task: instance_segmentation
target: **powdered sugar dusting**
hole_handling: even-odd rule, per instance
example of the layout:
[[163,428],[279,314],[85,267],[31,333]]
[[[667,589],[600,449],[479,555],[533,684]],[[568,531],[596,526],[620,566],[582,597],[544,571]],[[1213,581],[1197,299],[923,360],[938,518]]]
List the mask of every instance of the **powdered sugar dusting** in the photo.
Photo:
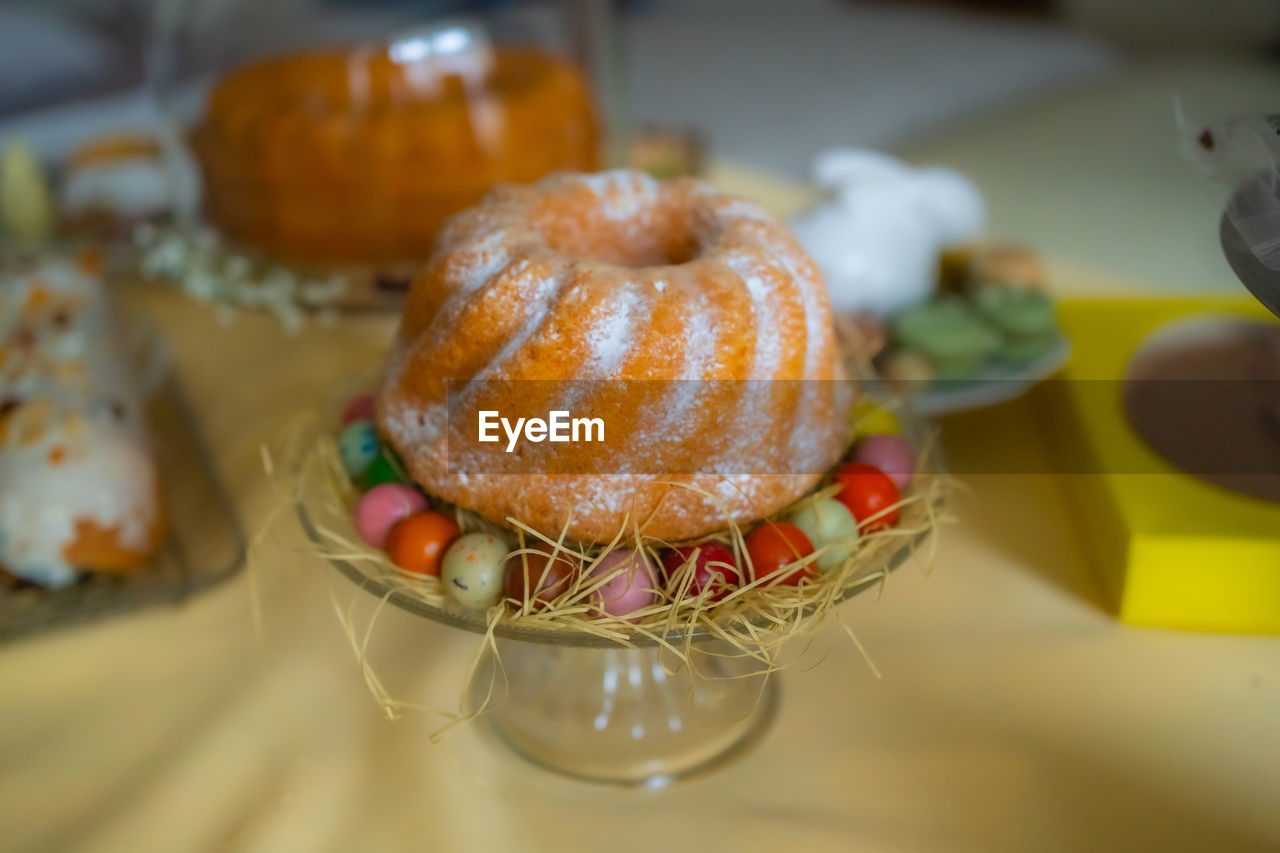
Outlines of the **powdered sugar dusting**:
[[447,407],[443,403],[435,402],[420,407],[408,401],[397,399],[389,405],[382,425],[398,445],[411,451],[420,451],[445,434],[445,424],[447,417]]
[[457,272],[461,285],[456,294],[464,297],[477,290],[487,281],[497,274],[510,261],[510,255],[507,249],[508,235],[506,229],[496,228],[459,247],[456,254]]
[[549,276],[534,279],[527,294],[526,312],[520,325],[519,331],[508,340],[490,362],[475,375],[474,379],[479,380],[493,378],[499,374],[504,364],[524,347],[544,323],[550,311],[550,302],[558,287],[558,283],[555,278]]
[[713,329],[712,316],[704,293],[699,293],[697,302],[689,314],[685,342],[686,346],[684,363],[681,370],[681,377],[685,379],[700,379],[706,376],[714,358],[716,349],[716,337]]
[[802,272],[796,258],[786,247],[774,246],[772,256],[781,264],[796,285],[804,308],[806,336],[805,376],[812,376],[822,367],[818,361],[823,352],[822,344],[827,335],[827,313],[823,309],[819,290],[820,284]]
[[656,199],[660,188],[658,182],[645,173],[627,169],[617,169],[579,176],[572,178],[592,190],[601,201],[599,211],[605,218],[613,220],[625,220],[635,218]]
[[633,316],[640,301],[639,294],[635,285],[629,282],[620,287],[615,301],[607,303],[607,310],[596,321],[587,323],[586,341],[591,351],[589,376],[593,378],[607,378],[625,356],[633,337],[632,330]]
[[741,198],[727,197],[726,201],[719,203],[716,207],[717,218],[725,224],[742,219],[771,223],[776,221],[759,205]]
[[742,280],[751,299],[753,317],[757,331],[756,358],[750,378],[759,379],[771,378],[781,360],[783,345],[780,326],[772,320],[774,294],[753,259],[739,253],[731,253],[725,257],[725,262]]

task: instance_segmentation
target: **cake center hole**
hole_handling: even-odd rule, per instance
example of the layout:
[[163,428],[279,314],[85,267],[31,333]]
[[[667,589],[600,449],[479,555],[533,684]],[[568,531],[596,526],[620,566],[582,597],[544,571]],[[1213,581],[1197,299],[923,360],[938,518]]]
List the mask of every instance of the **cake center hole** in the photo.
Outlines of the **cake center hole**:
[[602,205],[579,206],[568,204],[548,209],[536,218],[545,243],[554,250],[577,260],[592,261],[632,268],[683,264],[693,259],[699,252],[699,238],[688,217],[666,205],[653,204],[622,216]]

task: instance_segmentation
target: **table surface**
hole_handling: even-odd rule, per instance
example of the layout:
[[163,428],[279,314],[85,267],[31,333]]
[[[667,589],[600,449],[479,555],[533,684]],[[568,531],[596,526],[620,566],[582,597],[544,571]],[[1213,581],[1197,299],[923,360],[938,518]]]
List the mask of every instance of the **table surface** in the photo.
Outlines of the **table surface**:
[[[285,522],[267,537],[250,572],[184,605],[23,641],[0,650],[0,821],[7,850],[568,850],[609,844],[617,849],[868,850],[1259,850],[1280,848],[1280,638],[1203,635],[1120,626],[1099,605],[1080,541],[1090,533],[1074,525],[1052,476],[969,476],[931,567],[918,559],[891,578],[881,597],[861,596],[841,610],[884,674],[878,681],[834,623],[820,629],[812,655],[822,663],[783,673],[781,713],[763,745],[722,772],[663,793],[605,792],[554,779],[497,754],[470,729],[436,746],[428,739],[444,718],[426,711],[388,722],[369,695],[333,608],[353,603],[362,623],[375,605],[327,567],[298,553],[299,535]],[[393,326],[390,318],[355,318],[287,340],[267,316],[245,315],[223,328],[207,309],[166,291],[131,293],[131,301],[164,329],[214,455],[248,528],[257,529],[280,498],[261,468],[259,446],[382,358]],[[379,616],[368,654],[396,696],[444,711],[454,709],[478,639],[389,609]],[[1016,403],[946,421],[947,451],[964,470],[982,470],[982,453],[1024,454],[1029,471],[1047,454],[1026,407]],[[728,167],[716,176],[784,211],[804,202],[801,190]],[[1113,281],[1095,270],[1058,279],[1067,290]],[[254,591],[262,613],[263,637],[254,634]]]

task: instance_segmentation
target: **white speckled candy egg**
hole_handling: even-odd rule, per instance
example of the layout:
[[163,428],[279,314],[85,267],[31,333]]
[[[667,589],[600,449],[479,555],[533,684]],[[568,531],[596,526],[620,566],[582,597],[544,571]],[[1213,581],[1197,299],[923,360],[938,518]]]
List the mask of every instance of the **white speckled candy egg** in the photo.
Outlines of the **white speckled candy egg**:
[[499,602],[503,596],[504,560],[510,549],[506,541],[492,534],[477,532],[463,535],[449,547],[444,556],[441,571],[441,580],[452,599],[465,608],[482,611]]
[[801,530],[810,540],[819,553],[816,561],[819,571],[824,573],[837,569],[856,549],[859,537],[858,522],[850,510],[841,502],[832,498],[808,502],[790,514],[786,520]]

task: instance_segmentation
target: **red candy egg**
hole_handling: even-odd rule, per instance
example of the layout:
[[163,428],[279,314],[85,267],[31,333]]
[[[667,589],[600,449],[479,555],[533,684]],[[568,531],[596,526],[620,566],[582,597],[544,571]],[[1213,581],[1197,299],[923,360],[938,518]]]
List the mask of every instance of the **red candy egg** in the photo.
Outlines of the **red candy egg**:
[[386,544],[392,562],[405,571],[417,574],[439,576],[444,552],[460,535],[460,528],[453,519],[436,512],[424,511],[410,514],[393,526]]
[[505,568],[504,589],[505,596],[522,606],[526,601],[531,601],[534,610],[541,609],[570,588],[576,580],[580,568],[578,559],[564,552],[558,552],[553,560],[550,553],[536,551],[513,554],[508,560]]
[[696,597],[709,587],[713,590],[708,596],[708,601],[715,602],[722,600],[730,591],[740,585],[743,579],[731,549],[722,543],[711,541],[669,550],[663,555],[662,564],[667,582],[673,593],[683,582],[683,575],[678,575],[682,566],[692,558],[694,562],[692,568],[692,576],[686,593],[686,597]]
[[373,420],[375,416],[375,403],[373,394],[361,394],[351,399],[344,408],[341,418],[342,424],[347,425],[359,420]]
[[890,477],[874,466],[862,463],[852,463],[841,467],[835,478],[842,488],[835,498],[847,506],[859,523],[862,532],[867,533],[891,527],[898,522],[899,512],[895,505],[900,501],[899,490]]
[[[807,536],[798,527],[786,522],[767,522],[754,530],[746,537],[745,542],[752,569],[752,581],[768,577],[786,566],[812,554],[815,549]],[[776,576],[768,583],[783,585],[798,585],[802,579],[811,576],[813,569],[811,565],[800,567],[783,576]]]

